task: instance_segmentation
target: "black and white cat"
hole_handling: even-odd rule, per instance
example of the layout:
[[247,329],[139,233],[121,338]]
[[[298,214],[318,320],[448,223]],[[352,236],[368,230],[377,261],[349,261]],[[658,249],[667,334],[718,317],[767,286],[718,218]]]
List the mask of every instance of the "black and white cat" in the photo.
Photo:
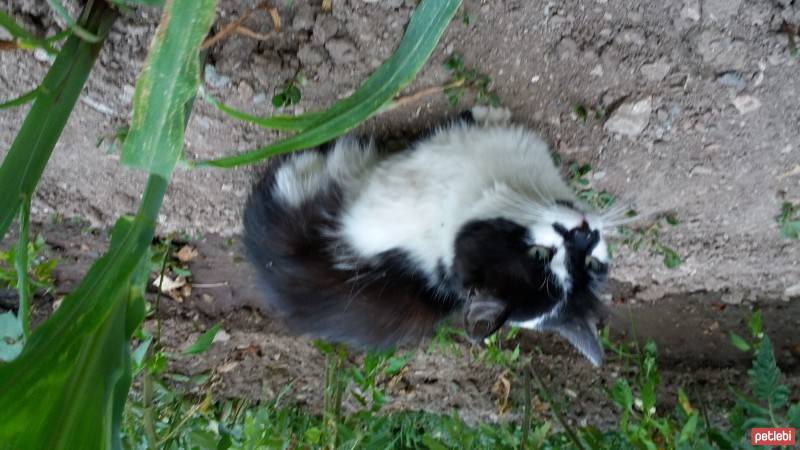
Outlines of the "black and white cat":
[[274,163],[254,190],[245,209],[244,246],[264,281],[266,303],[282,316],[294,331],[364,348],[381,347],[415,340],[432,332],[439,321],[457,311],[463,311],[466,331],[474,339],[483,339],[507,322],[531,329],[558,332],[598,367],[604,357],[595,326],[605,311],[597,293],[608,272],[609,254],[602,232],[614,222],[608,214],[596,214],[580,203],[554,164],[548,147],[534,132],[509,124],[509,110],[477,107],[466,118],[443,127],[401,152],[385,153],[374,142],[345,137],[324,150],[315,149],[285,156]]

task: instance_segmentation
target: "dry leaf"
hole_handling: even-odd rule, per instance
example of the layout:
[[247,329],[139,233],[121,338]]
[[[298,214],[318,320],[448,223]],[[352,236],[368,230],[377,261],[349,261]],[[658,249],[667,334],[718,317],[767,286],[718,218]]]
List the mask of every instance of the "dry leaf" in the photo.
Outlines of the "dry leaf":
[[505,373],[501,373],[491,391],[498,397],[498,414],[503,415],[511,409],[510,400],[511,383],[510,381]]
[[239,362],[235,361],[232,361],[225,363],[216,370],[220,373],[225,373],[229,372],[233,370],[238,366]]
[[324,12],[331,12],[332,10],[332,0],[322,0],[321,9]]
[[165,274],[162,280],[162,277],[156,277],[153,283],[153,287],[160,288],[162,293],[170,293],[171,291],[179,289],[185,285],[186,285],[186,280],[180,276],[173,280],[172,278]]
[[185,263],[190,261],[199,255],[198,251],[193,247],[189,245],[184,245],[179,251],[174,254],[178,259],[180,261]]

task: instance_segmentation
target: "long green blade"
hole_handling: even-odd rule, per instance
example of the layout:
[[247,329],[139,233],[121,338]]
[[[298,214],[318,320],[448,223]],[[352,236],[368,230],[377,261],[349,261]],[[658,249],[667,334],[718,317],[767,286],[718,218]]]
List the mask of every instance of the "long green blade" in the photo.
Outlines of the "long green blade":
[[29,102],[35,99],[39,92],[39,87],[25,93],[16,98],[0,103],[0,110],[18,106]]
[[9,15],[0,9],[0,26],[6,29],[10,35],[17,40],[19,46],[25,48],[41,48],[45,50],[50,54],[54,54],[56,51],[49,43],[47,39],[43,39],[35,36],[16,23]]
[[122,380],[127,338],[124,334],[127,308],[123,308],[132,276],[148,249],[155,230],[155,223],[167,183],[163,178],[151,175],[139,212],[135,217],[119,220],[113,231],[109,251],[95,262],[76,290],[64,299],[60,308],[45,322],[34,331],[22,352],[15,360],[0,366],[0,411],[5,411],[0,426],[0,448],[109,448],[111,443],[112,403],[118,384]]
[[130,129],[124,143],[122,158],[122,163],[168,178],[182,154],[184,138],[184,120],[187,102],[195,96],[199,82],[199,66],[198,49],[209,29],[215,13],[216,0],[174,0],[167,2],[144,68],[137,81],[134,97],[134,111]]
[[283,131],[301,131],[319,120],[323,113],[309,113],[297,116],[282,116],[262,117],[249,114],[238,110],[227,105],[222,102],[215,99],[206,92],[202,92],[202,97],[208,102],[227,115],[235,119],[248,122],[264,128]]
[[[405,34],[397,50],[378,70],[371,75],[353,95],[336,103],[328,110],[315,116],[313,122],[303,128],[301,133],[275,143],[235,156],[195,162],[196,166],[210,166],[228,168],[257,162],[273,155],[311,147],[324,143],[350,130],[375,113],[413,80],[436,46],[442,34],[461,3],[461,0],[423,0],[414,12]],[[306,120],[306,116],[298,116],[295,120]]]
[[[66,42],[41,84],[38,94],[0,168],[0,237],[4,236],[19,208],[22,197],[32,195],[60,135],[74,107],[101,47],[102,43],[88,43],[75,36],[71,36]],[[87,9],[81,20],[83,27],[104,38],[118,14],[102,0],[88,3]]]

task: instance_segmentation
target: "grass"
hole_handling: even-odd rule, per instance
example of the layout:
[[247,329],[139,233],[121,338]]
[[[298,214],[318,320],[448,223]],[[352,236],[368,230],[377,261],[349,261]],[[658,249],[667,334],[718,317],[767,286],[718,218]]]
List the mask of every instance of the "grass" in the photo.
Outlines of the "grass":
[[[749,336],[731,342],[754,358],[750,369],[742,374],[748,381],[744,392],[731,387],[729,402],[712,408],[691,398],[682,388],[670,393],[672,400],[665,399],[658,364],[658,350],[654,342],[619,342],[612,340],[607,327],[601,334],[611,364],[617,367],[620,377],[585,389],[598,389],[615,408],[617,427],[601,431],[591,426],[573,426],[567,419],[571,406],[562,400],[566,395],[549,387],[538,373],[536,356],[521,354],[515,342],[519,329],[502,330],[488,339],[484,348],[464,347],[459,332],[449,326],[436,337],[428,351],[441,352],[445,358],[464,358],[463,352],[473,353],[476,360],[499,371],[498,379],[507,379],[507,388],[522,393],[508,396],[505,414],[518,418],[491,424],[467,425],[454,410],[450,415],[418,411],[384,412],[392,400],[386,388],[413,366],[413,353],[380,352],[358,356],[349,354],[345,348],[320,342],[315,343],[325,363],[323,394],[323,411],[314,413],[289,401],[292,383],[274,397],[258,403],[243,399],[214,398],[214,371],[191,378],[167,374],[163,364],[145,360],[138,365],[155,377],[151,406],[145,405],[141,390],[133,390],[124,415],[124,448],[143,449],[148,447],[145,410],[151,407],[154,438],[161,448],[237,449],[254,448],[281,448],[482,449],[489,448],[618,449],[622,448],[665,449],[747,448],[751,426],[800,426],[800,403],[789,404],[789,389],[783,384],[770,341],[762,329],[760,313],[755,312],[748,321]],[[170,383],[177,378],[205,394],[191,396],[180,394]],[[536,403],[545,407],[537,410],[550,412],[534,421],[532,410]],[[354,408],[345,413],[343,406],[348,397]],[[660,409],[665,402],[677,405],[671,410]],[[710,415],[726,419],[709,420]]]
[[776,221],[780,228],[780,233],[783,238],[790,239],[800,239],[800,205],[797,205],[790,202],[784,202],[782,205],[780,214],[776,217]]

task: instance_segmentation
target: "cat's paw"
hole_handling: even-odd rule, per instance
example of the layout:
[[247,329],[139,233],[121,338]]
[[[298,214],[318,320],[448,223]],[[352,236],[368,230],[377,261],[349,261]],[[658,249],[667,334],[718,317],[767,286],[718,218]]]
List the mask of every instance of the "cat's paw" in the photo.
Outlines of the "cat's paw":
[[506,125],[510,124],[512,115],[510,109],[503,107],[496,107],[479,105],[473,107],[470,111],[476,124],[483,126],[494,125]]

